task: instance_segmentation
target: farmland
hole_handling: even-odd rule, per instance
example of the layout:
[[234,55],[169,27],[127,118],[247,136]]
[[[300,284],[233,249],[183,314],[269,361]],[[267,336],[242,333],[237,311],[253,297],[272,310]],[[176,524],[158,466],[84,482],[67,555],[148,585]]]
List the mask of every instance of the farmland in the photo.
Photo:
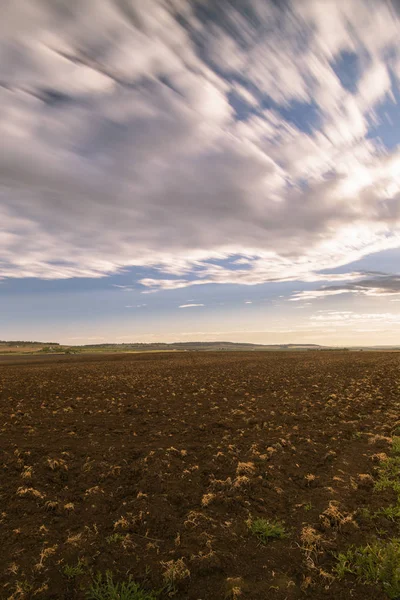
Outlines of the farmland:
[[[136,600],[174,598],[192,600],[338,598],[381,600],[400,596],[400,576],[398,572],[400,521],[400,354],[387,352],[290,352],[117,354],[110,355],[6,357],[0,360],[0,532],[0,597],[8,600],[49,599],[120,598],[106,594],[105,587],[130,590],[124,598]],[[361,562],[373,555],[376,565],[367,573]]]

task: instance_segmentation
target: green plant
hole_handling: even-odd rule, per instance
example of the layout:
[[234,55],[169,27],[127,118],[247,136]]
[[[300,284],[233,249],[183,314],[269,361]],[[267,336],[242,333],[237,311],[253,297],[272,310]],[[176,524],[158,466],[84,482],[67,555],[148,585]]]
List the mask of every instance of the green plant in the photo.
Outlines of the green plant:
[[400,455],[400,436],[394,436],[392,439],[392,452],[396,455]]
[[138,583],[137,585],[130,577],[127,582],[118,583],[114,583],[112,573],[107,571],[104,578],[101,574],[98,574],[91,586],[86,595],[87,600],[156,600],[159,595],[155,592],[146,592]]
[[107,543],[110,544],[123,542],[125,540],[126,536],[119,533],[114,533],[107,537],[106,538]]
[[304,505],[304,510],[308,511],[312,510],[313,507],[311,502],[309,502]]
[[[385,489],[393,489],[396,493],[400,495],[400,455],[396,455],[391,457],[380,463],[379,470],[379,476],[377,481],[374,488],[378,491]],[[396,449],[393,450],[396,452]]]
[[280,539],[288,536],[283,523],[279,521],[275,520],[270,520],[262,518],[258,518],[253,520],[251,519],[247,520],[247,525],[251,533],[257,537],[264,544],[273,539]]
[[361,519],[363,519],[367,520],[372,518],[373,516],[371,513],[370,509],[366,507],[361,507],[363,508],[358,509],[357,514]]
[[362,547],[351,547],[344,553],[340,553],[337,557],[337,564],[334,570],[339,578],[343,578],[347,574],[354,574],[362,583],[377,584],[381,584],[388,597],[394,600],[400,596],[400,539],[393,539],[387,542],[377,541]]
[[394,506],[394,505],[384,508],[378,510],[375,514],[375,516],[383,516],[392,521],[396,521],[396,520],[400,519],[400,506],[399,504]]
[[75,566],[73,565],[65,565],[62,569],[63,574],[69,579],[72,579],[80,575],[84,574],[85,570],[83,561],[79,560]]
[[32,591],[33,591],[34,587],[32,584],[30,584],[27,580],[23,580],[21,581],[17,581],[15,584],[15,594],[22,594],[22,597]]

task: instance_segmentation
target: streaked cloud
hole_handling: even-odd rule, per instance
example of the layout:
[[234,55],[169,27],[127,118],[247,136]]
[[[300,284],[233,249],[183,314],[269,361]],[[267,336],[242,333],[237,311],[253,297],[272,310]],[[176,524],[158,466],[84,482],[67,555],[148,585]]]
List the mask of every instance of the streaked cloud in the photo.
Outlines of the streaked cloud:
[[295,301],[315,299],[342,294],[350,293],[367,296],[383,297],[388,296],[393,299],[394,296],[400,296],[400,275],[378,274],[369,278],[360,279],[355,282],[349,282],[339,286],[325,286],[317,290],[296,292],[290,300]]
[[194,303],[190,304],[187,304],[179,305],[179,308],[189,308],[202,307],[206,306],[202,303]]
[[148,306],[145,304],[139,304],[135,305],[125,305],[125,308],[142,308]]
[[[103,277],[137,264],[157,269],[161,278],[141,278],[143,291],[171,290],[199,284],[238,283],[249,285],[275,281],[334,282],[322,272],[354,261],[370,253],[400,246],[400,150],[386,147],[373,133],[381,118],[378,110],[386,103],[394,103],[400,78],[399,21],[391,2],[359,0],[308,0],[279,3],[262,0],[211,2],[201,11],[202,2],[89,0],[85,3],[44,1],[10,3],[0,25],[0,223],[0,277],[67,279],[73,277]],[[303,300],[344,293],[383,294],[387,288],[345,285],[330,286],[292,298]],[[338,66],[351,56],[357,66],[351,90],[344,82]],[[239,257],[234,265],[222,264],[233,256]],[[311,115],[299,124],[298,113]]]
[[364,323],[369,324],[373,323],[377,324],[400,325],[400,314],[391,312],[377,313],[359,313],[352,311],[324,311],[319,314],[310,316],[311,326],[317,326],[334,323],[335,325],[340,327],[344,326],[353,327],[358,324]]

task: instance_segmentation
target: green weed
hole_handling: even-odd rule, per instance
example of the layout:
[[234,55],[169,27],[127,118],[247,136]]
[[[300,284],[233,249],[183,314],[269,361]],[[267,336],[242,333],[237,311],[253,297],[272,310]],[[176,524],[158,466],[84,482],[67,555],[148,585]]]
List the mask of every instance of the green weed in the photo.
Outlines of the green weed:
[[400,454],[400,436],[394,436],[392,439],[392,451],[395,455],[399,456]]
[[386,489],[393,489],[396,493],[400,495],[400,455],[395,454],[395,456],[389,458],[381,463],[379,469],[379,476],[377,481],[374,488],[378,491]]
[[366,507],[361,507],[363,508],[358,509],[357,513],[360,518],[361,516],[361,519],[368,520],[374,517],[373,516],[371,513],[370,509]]
[[269,520],[262,518],[258,518],[253,520],[249,519],[247,522],[247,525],[251,533],[257,537],[264,544],[268,542],[273,539],[280,539],[288,536],[283,523],[279,521],[275,520]]
[[21,581],[17,581],[15,585],[15,594],[19,594],[20,596],[18,597],[25,597],[25,594],[28,594],[33,591],[34,587],[32,584],[30,584],[27,580],[23,580]]
[[80,575],[83,575],[85,571],[84,564],[80,559],[77,564],[75,566],[73,565],[65,565],[62,569],[63,574],[69,579],[72,579]]
[[348,574],[354,574],[361,582],[371,584],[381,584],[388,597],[394,600],[400,596],[400,539],[393,539],[387,542],[377,541],[362,547],[356,548],[352,547],[344,553],[340,553],[337,557],[337,564],[334,570],[339,578],[343,578]]
[[112,573],[107,571],[104,578],[101,574],[98,574],[86,595],[87,600],[157,600],[158,594],[154,592],[147,592],[138,584],[129,578],[127,582],[118,583],[114,583]]
[[126,537],[126,536],[123,535],[119,533],[115,533],[105,538],[108,544],[110,544],[119,543],[124,541]]
[[383,516],[390,520],[394,522],[395,521],[399,519],[400,519],[400,506],[399,504],[394,506],[394,505],[384,508],[378,510],[375,514],[375,516]]

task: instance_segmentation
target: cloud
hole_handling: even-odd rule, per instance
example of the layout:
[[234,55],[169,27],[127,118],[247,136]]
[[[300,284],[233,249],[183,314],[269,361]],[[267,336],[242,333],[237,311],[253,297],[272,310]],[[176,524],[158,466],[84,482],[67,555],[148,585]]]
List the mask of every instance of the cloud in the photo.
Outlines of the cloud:
[[323,326],[327,323],[331,324],[334,323],[335,327],[345,327],[354,326],[358,324],[367,323],[367,324],[374,323],[383,324],[400,325],[400,314],[392,313],[388,312],[384,313],[358,313],[351,311],[322,311],[321,313],[310,317],[311,325],[316,327]]
[[328,296],[333,296],[342,294],[350,292],[350,290],[337,288],[339,289],[326,289],[310,291],[304,291],[295,293],[292,298],[289,299],[289,301],[298,301],[311,300],[315,299],[324,298]]
[[[12,2],[0,26],[0,223],[0,277],[40,277],[44,278],[101,277],[134,265],[153,266],[162,277],[141,279],[146,292],[207,283],[240,283],[251,285],[268,281],[323,281],[320,271],[347,263],[373,251],[400,246],[400,150],[387,151],[368,134],[381,104],[391,98],[400,76],[397,17],[386,2],[315,0],[284,3],[245,1],[240,12],[235,2],[209,3],[206,12],[195,2],[88,0],[85,4],[44,0],[40,3]],[[336,66],[346,53],[358,57],[359,71],[353,92],[342,85]],[[316,115],[309,128],[301,128],[291,116],[297,106]],[[240,256],[235,267],[215,265],[215,259],[225,260],[232,256]],[[241,115],[232,97],[240,98],[247,111]]]
[[185,308],[202,307],[206,305],[199,303],[194,303],[192,304],[184,304],[179,306],[179,308]]
[[79,337],[72,337],[66,338],[67,340],[74,341],[78,340],[95,341],[100,341],[98,342],[105,340],[105,338],[100,336],[93,336],[89,337],[85,336],[81,336]]
[[363,277],[364,273],[355,272],[342,274],[320,273],[312,271],[309,263],[293,260],[283,260],[273,255],[266,255],[248,262],[248,269],[232,269],[227,266],[211,265],[205,261],[195,261],[197,279],[165,279],[145,278],[138,281],[147,289],[141,293],[149,293],[159,290],[169,290],[185,288],[193,285],[220,284],[231,284],[254,285],[266,282],[291,281],[301,280],[307,282],[330,281],[348,281],[357,280]]
[[349,293],[366,296],[383,297],[387,296],[393,299],[396,296],[400,296],[400,276],[388,274],[377,274],[369,278],[359,279],[358,281],[345,283],[339,286],[325,286],[317,290],[305,291],[295,293],[289,301],[296,301],[323,298],[328,296],[332,296]]
[[135,305],[125,305],[125,308],[142,308],[148,306],[145,304],[139,304]]
[[135,290],[134,289],[132,286],[124,285],[113,284],[113,287],[115,287],[124,291],[130,292]]

